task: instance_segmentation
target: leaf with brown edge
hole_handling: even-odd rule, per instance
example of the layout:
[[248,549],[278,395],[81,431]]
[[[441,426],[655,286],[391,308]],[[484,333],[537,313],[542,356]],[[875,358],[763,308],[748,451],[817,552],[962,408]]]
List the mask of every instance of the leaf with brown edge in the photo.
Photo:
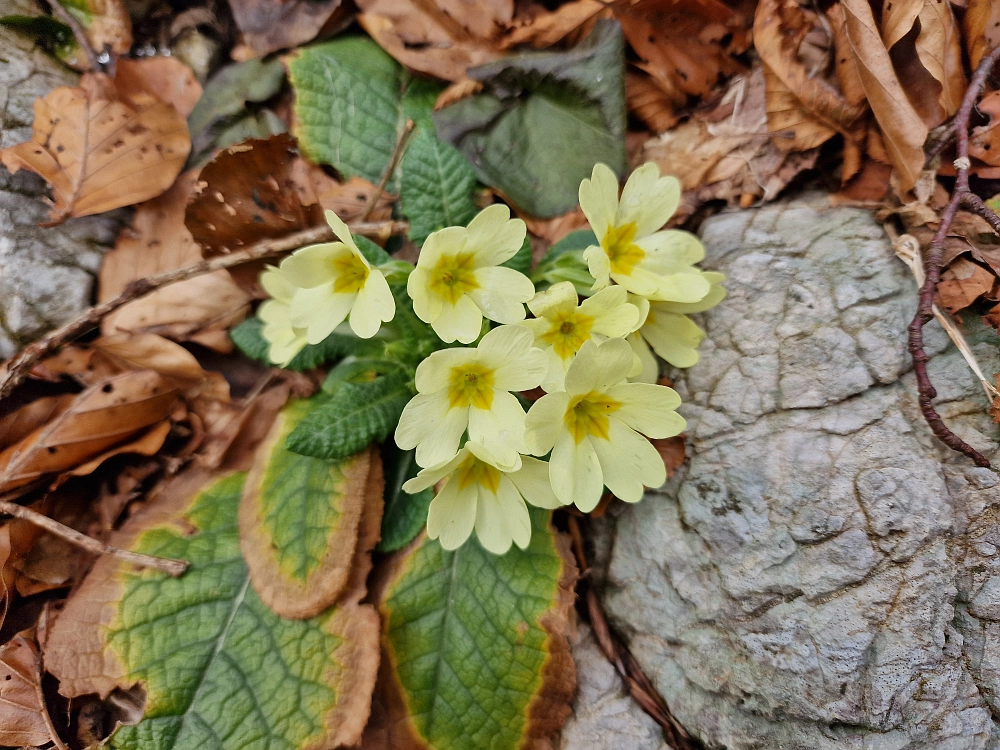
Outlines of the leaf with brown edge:
[[859,75],[873,113],[881,129],[889,159],[895,168],[900,190],[906,192],[912,189],[920,175],[925,159],[923,147],[927,137],[928,128],[909,100],[895,72],[870,8],[866,0],[843,0],[841,4],[844,10],[848,40],[856,61]]
[[0,746],[37,747],[53,742],[41,688],[41,662],[36,645],[23,634],[19,634],[0,648]]
[[89,215],[143,202],[161,194],[174,182],[191,150],[186,121],[171,106],[146,93],[138,92],[127,98],[120,98],[108,76],[89,72],[83,76],[78,87],[60,87],[35,102],[32,139],[0,151],[0,160],[13,173],[25,168],[40,175],[51,185],[54,200],[49,223],[57,224],[71,217]]
[[71,406],[50,423],[38,429],[0,453],[0,492],[20,487],[52,473],[67,471],[95,458],[111,448],[128,441],[139,433],[164,419],[170,414],[178,395],[176,388],[169,385],[155,371],[143,370],[116,375],[94,385],[78,395]]
[[352,12],[342,0],[241,0],[231,4],[232,14],[240,33],[242,42],[234,52],[234,59],[244,60],[253,57],[264,57],[275,51],[296,47],[310,41],[326,26],[339,19],[349,24]]
[[575,669],[566,634],[572,626],[574,590],[577,573],[567,537],[551,528],[551,512],[531,509],[533,534],[526,550],[513,548],[503,556],[492,555],[472,540],[453,552],[444,551],[438,542],[421,536],[411,546],[386,561],[377,590],[383,625],[383,666],[363,744],[364,750],[405,750],[432,747],[436,750],[466,750],[471,747],[488,747],[494,750],[546,747],[570,713],[569,703],[575,690]]
[[1000,42],[1000,6],[990,0],[968,0],[963,21],[965,41],[969,55],[972,68],[977,68],[982,58],[995,48]]
[[114,84],[117,91],[124,96],[130,96],[142,92],[151,94],[161,101],[172,105],[182,117],[188,117],[202,95],[202,87],[195,77],[191,69],[175,57],[159,56],[136,59],[122,58],[116,61]]
[[625,80],[627,108],[645,123],[655,133],[662,133],[675,126],[680,118],[680,109],[686,104],[687,98],[681,91],[668,90],[658,81],[648,74],[628,71]]
[[362,511],[382,498],[381,463],[375,447],[343,460],[321,459],[290,452],[284,447],[287,436],[313,408],[313,401],[301,399],[289,403],[275,421],[262,445],[245,484],[239,515],[241,546],[255,589],[263,602],[282,617],[301,619],[315,616],[337,600],[347,583],[354,559]]
[[[237,286],[227,271],[221,270],[162,287],[143,297],[128,303],[104,318],[101,330],[105,334],[149,332],[180,341],[194,341],[223,352],[231,351],[232,347],[227,334],[228,328],[243,319],[249,306],[249,296]],[[184,211],[196,174],[186,173],[163,195],[137,208],[131,229],[123,231],[114,249],[105,255],[99,278],[98,302],[103,302],[121,293],[132,281],[201,261],[201,253],[184,224]]]

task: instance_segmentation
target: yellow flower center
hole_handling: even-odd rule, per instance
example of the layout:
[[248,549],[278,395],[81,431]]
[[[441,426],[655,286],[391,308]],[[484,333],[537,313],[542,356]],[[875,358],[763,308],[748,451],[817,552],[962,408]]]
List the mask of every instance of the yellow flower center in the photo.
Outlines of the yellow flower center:
[[564,360],[574,356],[589,338],[594,322],[594,318],[581,313],[577,310],[566,312],[561,312],[550,318],[550,329],[541,337],[544,342],[552,346],[557,355]]
[[334,293],[350,293],[357,292],[363,288],[371,271],[361,258],[351,251],[339,256],[332,261],[332,265],[336,274],[336,279],[334,283]]
[[611,272],[626,275],[630,274],[632,270],[645,256],[645,252],[634,243],[636,232],[636,226],[633,221],[620,226],[610,228],[602,240],[601,244],[610,261]]
[[497,493],[502,473],[495,467],[479,459],[470,453],[455,470],[460,491],[473,484],[478,484],[486,488],[495,495]]
[[454,408],[473,406],[482,409],[491,409],[493,397],[494,371],[480,364],[474,362],[468,364],[451,368],[448,391],[450,406]]
[[609,420],[607,415],[612,413],[621,407],[622,403],[597,392],[591,392],[571,400],[564,417],[565,422],[576,443],[579,444],[588,435],[605,439],[609,439]]
[[431,292],[443,298],[453,305],[465,294],[480,287],[475,277],[473,265],[474,259],[473,254],[463,253],[453,255],[442,255],[430,272],[430,288]]

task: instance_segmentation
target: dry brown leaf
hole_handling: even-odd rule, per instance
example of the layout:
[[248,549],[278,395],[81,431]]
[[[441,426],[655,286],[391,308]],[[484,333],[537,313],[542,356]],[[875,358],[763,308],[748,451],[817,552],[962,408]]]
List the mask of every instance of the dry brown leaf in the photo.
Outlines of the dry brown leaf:
[[686,103],[687,98],[681,91],[667,91],[659,81],[647,74],[627,71],[625,81],[626,103],[627,109],[638,117],[655,133],[664,132],[675,126],[680,118],[680,110]]
[[957,258],[943,273],[937,288],[939,304],[953,314],[969,306],[982,296],[988,294],[992,290],[997,278],[995,274],[979,265],[963,258]]
[[502,42],[502,48],[507,49],[522,44],[528,44],[536,48],[547,48],[559,42],[595,18],[609,7],[605,3],[594,0],[572,0],[561,5],[554,10],[533,17],[512,29]]
[[68,408],[75,398],[71,393],[59,396],[43,397],[31,402],[20,408],[0,418],[0,450],[19,441],[38,428],[49,422]]
[[744,69],[734,56],[745,51],[750,46],[749,21],[719,0],[634,0],[614,6],[615,18],[620,22],[626,39],[642,61],[638,66],[656,80],[666,92],[682,92],[687,95],[700,96],[708,94],[723,77],[732,75]]
[[94,49],[99,53],[108,48],[117,55],[124,55],[129,52],[133,42],[131,18],[123,0],[84,0],[85,13],[91,17],[84,22],[86,34]]
[[[317,202],[323,211],[332,210],[346,222],[361,218],[377,191],[377,186],[359,177],[353,177],[344,182],[339,182],[330,177],[319,167],[299,157],[292,164],[289,175],[289,183],[298,194],[300,202],[307,207]],[[370,221],[382,221],[391,218],[393,205],[398,198],[394,195],[383,191],[379,196],[375,206],[368,217]]]
[[186,118],[191,112],[202,94],[202,88],[190,68],[174,57],[159,56],[137,59],[122,58],[117,61],[114,82],[116,90],[123,96],[128,97],[145,92],[174,107],[181,116]]
[[804,42],[816,28],[822,28],[820,17],[812,11],[799,6],[797,0],[762,0],[757,9],[754,22],[754,40],[767,72],[767,108],[769,129],[776,133],[791,133],[794,137],[776,139],[777,147],[787,150],[804,150],[818,146],[837,132],[852,140],[859,141],[864,137],[863,125],[864,107],[848,101],[835,86],[816,73],[819,63],[808,66],[800,55]]
[[661,439],[652,439],[651,442],[660,455],[664,463],[668,478],[671,478],[684,463],[686,456],[686,439],[684,435],[679,435],[671,438]]
[[0,151],[0,160],[12,173],[24,168],[37,173],[51,184],[54,201],[49,223],[56,224],[70,217],[94,214],[142,202],[160,195],[175,181],[190,151],[190,141],[185,120],[169,105],[148,94],[140,92],[120,99],[110,79],[101,73],[89,73],[82,76],[79,87],[61,87],[35,101],[32,139]]
[[[175,340],[194,341],[223,352],[231,351],[232,346],[226,333],[227,329],[245,316],[251,298],[234,283],[230,274],[222,270],[163,287],[113,312],[102,321],[102,332],[106,335],[127,332],[152,332]],[[162,196],[139,207],[134,217],[132,229],[123,231],[114,249],[106,254],[101,270],[98,299],[103,302],[119,294],[134,280],[201,261],[201,253],[184,224],[185,205],[196,175],[189,173],[182,176],[172,188]]]
[[545,240],[550,245],[557,242],[570,233],[588,226],[586,217],[578,206],[571,211],[551,219],[541,219],[518,213],[518,217],[522,219],[531,233]]
[[480,92],[483,88],[483,83],[467,77],[463,77],[449,85],[438,96],[433,106],[434,111],[438,111],[456,102]]
[[249,53],[236,53],[244,60],[253,57],[263,57],[273,52],[298,46],[312,40],[336,13],[349,20],[350,12],[340,0],[241,0],[230,4],[235,22],[240,31],[242,45]]
[[870,207],[881,204],[889,193],[890,187],[889,183],[892,167],[871,159],[865,159],[857,173],[844,185],[840,191],[830,196],[831,205],[852,205],[866,207]]
[[982,58],[995,48],[1000,41],[1000,5],[992,0],[968,0],[963,21],[965,33],[965,40],[973,70],[977,68]]
[[110,448],[132,439],[135,435],[166,418],[172,410],[178,395],[176,388],[170,386],[156,372],[145,370],[116,375],[96,384],[79,394],[72,405],[53,420],[0,453],[0,492],[20,487],[48,474],[67,471],[98,456]]
[[927,137],[928,128],[909,100],[895,73],[888,53],[885,48],[867,0],[843,0],[848,38],[869,103],[882,132],[889,158],[894,167],[901,192],[908,192],[916,183],[925,162],[923,147]]
[[39,747],[52,742],[41,686],[41,663],[37,646],[23,634],[19,634],[0,648],[0,745],[20,747]]
[[[922,112],[929,127],[937,126],[958,109],[967,84],[963,68],[960,33],[950,3],[933,0],[894,0],[884,6],[882,17],[882,36],[886,48],[891,51],[898,75],[907,82],[906,91],[917,109]],[[918,63],[932,80],[921,80],[921,71],[913,69],[913,62]]]
[[984,96],[977,106],[978,110],[984,114],[989,116],[990,120],[988,124],[976,127],[972,131],[969,146],[969,155],[983,161],[992,166],[1000,166],[1000,122],[1000,91],[993,91]]
[[494,60],[502,54],[498,39],[512,21],[514,10],[513,0],[490,0],[473,4],[462,0],[441,0],[437,3],[426,0],[359,0],[357,4],[362,10],[357,21],[382,48],[402,64],[417,71],[451,81],[464,77],[467,68]]

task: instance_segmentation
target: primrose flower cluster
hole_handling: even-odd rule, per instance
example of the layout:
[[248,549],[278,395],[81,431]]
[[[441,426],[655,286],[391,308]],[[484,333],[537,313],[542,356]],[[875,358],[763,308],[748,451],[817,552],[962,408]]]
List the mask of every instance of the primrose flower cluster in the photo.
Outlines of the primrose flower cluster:
[[[675,436],[685,428],[676,391],[655,383],[659,371],[652,351],[679,368],[694,365],[703,333],[686,315],[710,308],[724,298],[723,276],[696,268],[705,251],[696,236],[662,228],[679,205],[680,185],[674,177],[662,177],[653,163],[632,172],[619,199],[617,177],[600,163],[580,186],[580,204],[599,242],[582,253],[595,284],[582,302],[572,282],[559,282],[538,293],[528,276],[502,265],[517,253],[526,238],[526,225],[501,204],[487,207],[465,227],[448,227],[429,235],[405,284],[416,316],[428,324],[443,344],[473,345],[438,348],[415,367],[415,395],[403,409],[394,436],[399,448],[414,451],[420,472],[402,486],[410,494],[437,486],[428,514],[427,533],[449,551],[463,545],[474,530],[482,546],[497,554],[528,545],[532,531],[527,504],[549,509],[574,504],[584,513],[595,509],[606,487],[625,502],[640,501],[645,487],[659,487],[666,479],[663,461],[649,439]],[[321,342],[346,320],[358,338],[372,338],[395,314],[395,301],[382,269],[368,262],[339,218],[327,211],[327,219],[340,241],[304,248],[263,273],[260,281],[271,296],[258,310],[272,361],[286,365],[305,345]],[[545,391],[526,411],[517,395],[538,390]],[[484,318],[498,325],[482,333]],[[534,317],[526,320],[525,304]]]

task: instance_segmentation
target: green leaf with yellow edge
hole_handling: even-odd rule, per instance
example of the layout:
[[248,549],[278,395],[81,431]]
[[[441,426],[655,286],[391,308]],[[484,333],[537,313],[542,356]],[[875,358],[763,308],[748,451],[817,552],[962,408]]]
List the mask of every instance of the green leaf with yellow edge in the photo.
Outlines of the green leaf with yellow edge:
[[270,610],[256,594],[240,552],[237,513],[245,479],[243,472],[214,477],[206,470],[193,469],[181,475],[148,506],[129,521],[112,542],[134,551],[189,560],[192,566],[179,579],[151,569],[140,571],[114,557],[103,556],[68,602],[49,635],[45,667],[60,679],[60,691],[69,698],[94,692],[106,697],[113,688],[143,683],[147,696],[144,718],[137,725],[119,728],[109,742],[117,750],[283,750],[329,748],[357,741],[365,724],[378,661],[377,615],[369,605],[359,605],[363,586],[336,606],[309,620],[284,620]]
[[284,447],[287,436],[314,409],[314,402],[305,398],[291,401],[278,416],[261,447],[246,482],[239,514],[241,546],[256,591],[263,601],[280,616],[292,618],[314,617],[335,602],[347,583],[352,566],[362,512],[367,505],[382,504],[383,484],[382,469],[378,451],[371,448],[341,460],[317,458],[290,452]]
[[501,557],[488,552],[472,539],[456,551],[447,553],[438,542],[426,539],[400,556],[380,602],[383,625],[383,661],[393,669],[383,668],[363,746],[367,750],[430,748],[437,750],[519,750],[550,738],[568,717],[575,686],[575,670],[566,635],[574,597],[573,588],[577,574],[565,536],[551,529],[551,512],[531,508],[533,531],[528,549],[514,548]]

